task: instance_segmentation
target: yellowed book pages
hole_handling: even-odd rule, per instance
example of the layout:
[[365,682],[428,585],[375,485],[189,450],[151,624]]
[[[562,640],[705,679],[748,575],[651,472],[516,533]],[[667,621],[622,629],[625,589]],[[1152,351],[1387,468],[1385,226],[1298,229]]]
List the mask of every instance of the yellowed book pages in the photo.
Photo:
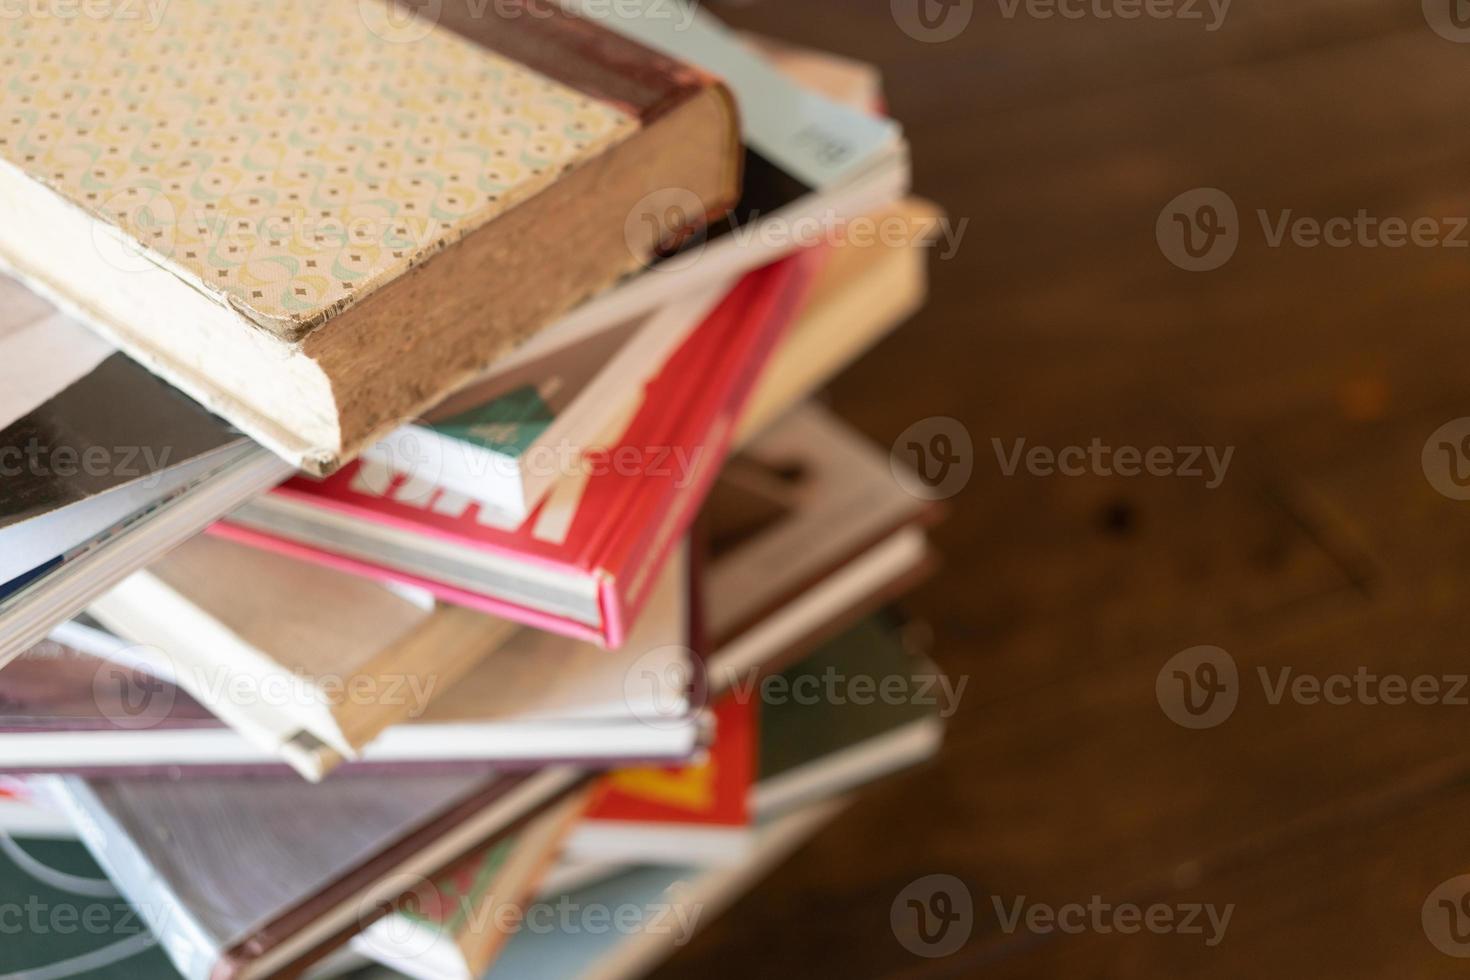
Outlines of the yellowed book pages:
[[163,673],[248,739],[280,753],[308,778],[317,779],[343,758],[352,758],[388,726],[414,719],[515,633],[513,624],[466,609],[434,605],[431,600],[346,574],[208,536],[200,536],[119,585],[92,604],[91,613],[124,639],[153,648],[139,655],[153,660]]

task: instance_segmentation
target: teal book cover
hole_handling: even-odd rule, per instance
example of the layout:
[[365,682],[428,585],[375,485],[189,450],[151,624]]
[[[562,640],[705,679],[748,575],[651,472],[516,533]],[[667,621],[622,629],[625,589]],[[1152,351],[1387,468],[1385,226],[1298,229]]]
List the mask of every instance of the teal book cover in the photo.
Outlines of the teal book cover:
[[550,402],[550,393],[535,385],[526,385],[479,406],[433,424],[434,430],[444,436],[514,459],[522,457],[556,419],[555,411]]
[[123,900],[81,844],[72,840],[13,838],[0,833],[0,978],[34,980],[174,980],[178,975],[155,941],[147,920]]

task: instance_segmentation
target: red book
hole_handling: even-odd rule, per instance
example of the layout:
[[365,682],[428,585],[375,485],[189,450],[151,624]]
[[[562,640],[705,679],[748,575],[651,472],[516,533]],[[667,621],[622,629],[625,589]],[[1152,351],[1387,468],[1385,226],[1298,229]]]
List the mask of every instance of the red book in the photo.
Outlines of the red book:
[[351,572],[420,587],[444,600],[614,648],[620,645],[647,598],[669,549],[684,535],[722,465],[738,417],[763,368],[799,306],[819,253],[800,254],[745,276],[673,356],[645,390],[643,401],[614,447],[588,453],[524,524],[512,531],[499,528],[468,498],[364,460],[325,480],[300,477],[238,511],[215,528],[216,533]]
[[739,860],[749,840],[753,817],[749,800],[757,773],[758,721],[756,702],[728,695],[714,706],[716,729],[713,744],[707,756],[697,763],[680,767],[626,769],[603,776],[585,815],[564,845],[564,856],[574,862],[631,862],[713,864]]

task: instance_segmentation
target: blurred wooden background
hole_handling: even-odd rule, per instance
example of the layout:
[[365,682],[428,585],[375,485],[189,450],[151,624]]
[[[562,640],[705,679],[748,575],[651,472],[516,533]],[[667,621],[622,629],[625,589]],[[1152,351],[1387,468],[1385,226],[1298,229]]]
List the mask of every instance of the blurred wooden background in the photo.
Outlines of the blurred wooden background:
[[[1443,422],[1470,414],[1469,248],[1270,247],[1255,215],[1452,217],[1470,215],[1470,46],[1438,37],[1415,0],[1235,0],[1218,31],[1184,19],[1038,19],[997,0],[974,0],[973,22],[954,41],[924,44],[900,30],[887,0],[759,0],[718,10],[741,26],[877,62],[886,70],[892,110],[914,142],[918,190],[972,223],[956,258],[935,262],[932,307],[835,386],[835,406],[883,445],[929,415],[960,418],[975,440],[975,474],[938,539],[948,568],[910,604],[935,626],[939,662],[971,681],[940,763],[877,789],[677,957],[664,976],[1452,976],[1465,969],[1427,938],[1420,911],[1433,888],[1470,867],[1470,706],[1268,704],[1256,670],[1446,676],[1470,672],[1470,504],[1440,496],[1424,477],[1420,449]],[[1111,446],[1235,446],[1227,479],[1214,491],[1189,478],[1003,477],[990,442],[1085,446],[1096,436]],[[1228,933],[1211,949],[1197,936],[1004,933],[990,900],[1085,904],[1095,895],[1110,903],[1234,903]],[[1171,723],[1156,701],[1155,678],[1171,655],[1203,643],[1228,649],[1241,669],[1240,707],[1218,728],[1194,732]],[[959,876],[975,899],[974,935],[959,954],[931,961],[904,950],[889,927],[889,904],[910,881],[933,872]],[[1226,190],[1241,212],[1239,251],[1217,272],[1188,273],[1167,262],[1154,236],[1161,208],[1196,186]]]

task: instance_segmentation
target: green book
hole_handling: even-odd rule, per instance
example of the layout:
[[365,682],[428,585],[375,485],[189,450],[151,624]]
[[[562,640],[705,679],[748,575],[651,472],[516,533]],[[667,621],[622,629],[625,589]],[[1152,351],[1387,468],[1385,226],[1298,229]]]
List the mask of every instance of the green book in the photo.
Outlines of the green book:
[[41,980],[168,980],[179,976],[157,944],[145,918],[120,897],[82,844],[74,840],[15,838],[0,834],[0,976]]
[[492,526],[515,529],[562,482],[581,474],[584,452],[617,441],[643,403],[647,388],[673,354],[697,329],[727,290],[704,287],[646,317],[631,320],[570,345],[496,367],[493,373],[451,397],[426,418],[399,428],[367,448],[364,454],[373,464],[410,477],[421,493],[440,488],[481,505],[477,519]]
[[458,440],[516,461],[527,452],[555,421],[556,416],[549,399],[538,386],[526,385],[487,403],[432,424],[431,428],[446,438]]
[[881,617],[872,617],[839,636],[785,672],[762,682],[758,783],[754,791],[756,813],[763,820],[823,797],[846,791],[932,757],[942,745],[943,719],[959,693],[931,662],[908,652],[896,627]]

